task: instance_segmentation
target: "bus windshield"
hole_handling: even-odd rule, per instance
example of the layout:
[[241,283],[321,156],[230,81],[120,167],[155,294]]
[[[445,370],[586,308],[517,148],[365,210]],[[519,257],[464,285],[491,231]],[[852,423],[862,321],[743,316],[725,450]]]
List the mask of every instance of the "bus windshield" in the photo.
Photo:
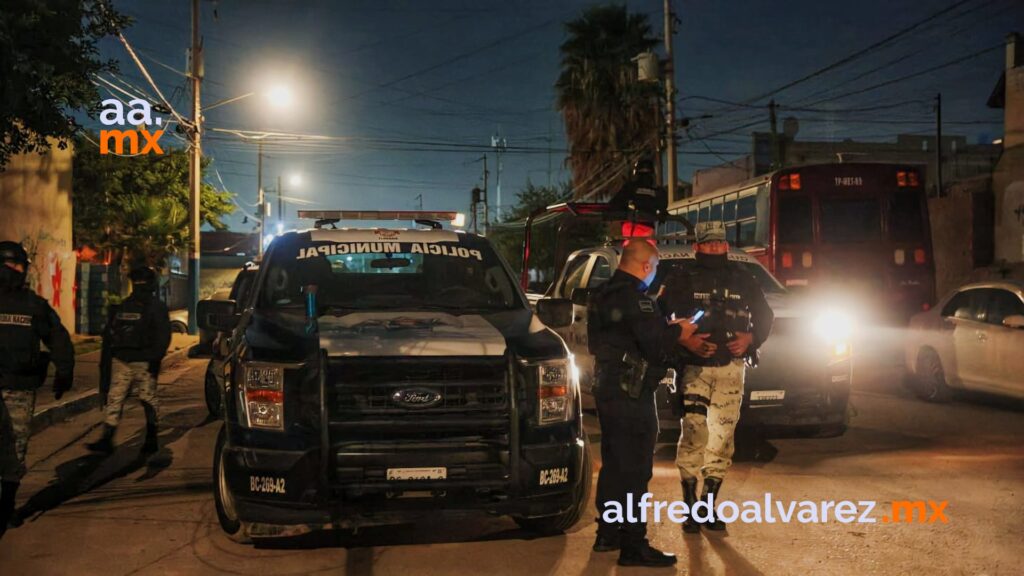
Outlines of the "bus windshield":
[[889,235],[891,240],[899,242],[909,242],[920,241],[924,235],[924,212],[922,208],[921,193],[916,191],[901,191],[893,195],[890,205],[889,216]]
[[846,244],[866,242],[879,239],[881,232],[880,201],[876,198],[832,198],[822,197],[820,201],[820,232],[822,241],[826,243]]

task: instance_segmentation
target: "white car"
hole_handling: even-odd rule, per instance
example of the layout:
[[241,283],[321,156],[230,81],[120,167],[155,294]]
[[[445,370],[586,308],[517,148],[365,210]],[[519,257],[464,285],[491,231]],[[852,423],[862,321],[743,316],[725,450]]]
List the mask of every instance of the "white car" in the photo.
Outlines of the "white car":
[[951,398],[953,389],[965,389],[1024,399],[1024,281],[1001,280],[968,284],[959,288],[944,298],[932,310],[912,316],[905,344],[905,357],[909,383],[919,396],[930,401],[945,401]]

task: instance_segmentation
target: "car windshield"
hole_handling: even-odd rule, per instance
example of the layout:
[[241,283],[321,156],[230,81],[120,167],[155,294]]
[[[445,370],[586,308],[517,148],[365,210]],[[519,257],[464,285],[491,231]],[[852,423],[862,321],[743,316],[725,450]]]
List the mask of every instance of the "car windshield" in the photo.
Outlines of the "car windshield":
[[487,244],[465,245],[459,242],[308,242],[289,243],[274,247],[268,255],[267,271],[259,299],[261,307],[278,308],[304,307],[305,286],[316,285],[319,309],[323,312],[396,309],[411,310],[508,310],[523,306],[518,290],[502,261]]
[[[778,293],[786,293],[786,289],[762,266],[757,263],[736,261],[731,262],[751,274],[765,294]],[[677,271],[686,271],[695,264],[695,260],[691,258],[661,260],[659,265],[656,279],[652,284],[652,290],[658,290],[664,278]]]

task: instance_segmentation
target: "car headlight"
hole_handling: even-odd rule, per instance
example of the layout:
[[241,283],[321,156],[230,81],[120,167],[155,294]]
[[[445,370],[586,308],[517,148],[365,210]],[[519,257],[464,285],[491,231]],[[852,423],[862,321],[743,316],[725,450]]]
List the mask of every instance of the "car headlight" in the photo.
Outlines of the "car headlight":
[[576,367],[571,357],[561,360],[543,362],[536,365],[538,382],[538,425],[546,425],[570,421],[573,414],[572,406],[577,384]]
[[821,313],[815,318],[813,327],[815,335],[829,343],[844,342],[848,342],[854,330],[854,322],[852,317],[848,314],[839,310],[828,310]]
[[243,381],[239,391],[241,396],[248,427],[255,428],[283,430],[284,426],[283,410],[284,406],[284,368],[279,365],[256,363],[249,363],[244,365],[243,372]]

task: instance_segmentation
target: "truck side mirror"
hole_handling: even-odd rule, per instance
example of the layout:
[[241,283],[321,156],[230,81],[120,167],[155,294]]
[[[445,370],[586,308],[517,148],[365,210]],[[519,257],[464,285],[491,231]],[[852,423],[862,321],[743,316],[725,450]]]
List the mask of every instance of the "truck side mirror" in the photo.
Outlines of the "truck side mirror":
[[1014,314],[1016,315],[1011,315],[1004,318],[1002,324],[1006,327],[1014,329],[1024,329],[1024,315]]
[[581,306],[587,306],[587,301],[591,291],[590,289],[582,288],[574,288],[571,294],[570,298],[573,304]]
[[537,301],[537,316],[544,324],[552,328],[560,328],[570,325],[572,321],[572,302],[568,299],[558,299],[544,298]]
[[200,329],[218,332],[232,332],[237,325],[240,316],[236,311],[236,302],[232,300],[201,300],[197,305],[197,322]]

